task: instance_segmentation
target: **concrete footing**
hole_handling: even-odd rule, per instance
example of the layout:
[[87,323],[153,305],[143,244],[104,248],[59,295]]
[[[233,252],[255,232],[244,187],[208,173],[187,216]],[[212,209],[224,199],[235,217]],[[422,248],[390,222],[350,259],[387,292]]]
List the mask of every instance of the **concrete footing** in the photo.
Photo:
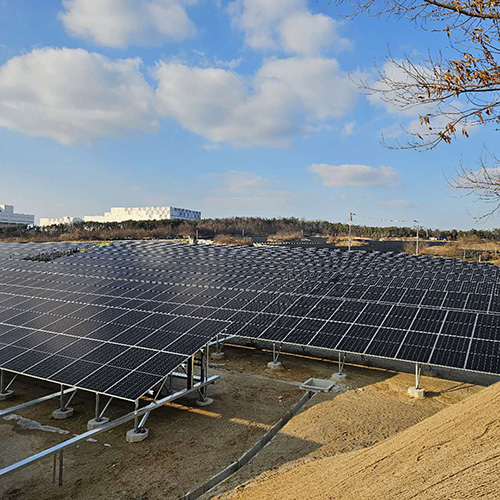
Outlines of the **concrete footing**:
[[273,370],[279,370],[283,369],[283,366],[281,362],[277,361],[272,361],[267,363],[267,367]]
[[6,390],[8,391],[0,392],[0,401],[4,401],[13,397],[14,395],[14,391],[10,390]]
[[196,401],[196,405],[200,407],[204,407],[209,405],[213,403],[213,399],[208,397],[203,398],[205,399],[200,399]]
[[87,428],[88,430],[92,430],[100,427],[108,422],[109,422],[109,418],[105,417],[101,417],[101,419],[100,420],[92,419],[87,422]]
[[331,377],[332,380],[337,381],[342,381],[346,379],[347,375],[344,373],[334,373]]
[[213,352],[212,354],[211,352],[210,358],[214,360],[219,360],[224,359],[225,355],[224,356],[224,352]]
[[129,430],[126,434],[126,441],[129,443],[140,442],[144,440],[148,437],[149,433],[148,429],[144,428],[138,431],[134,429]]
[[407,391],[410,396],[417,399],[421,399],[425,397],[425,391],[423,388],[409,387]]
[[69,407],[67,408],[60,409],[62,408],[60,408],[53,411],[52,416],[55,419],[59,420],[66,419],[72,417],[74,413],[74,409]]

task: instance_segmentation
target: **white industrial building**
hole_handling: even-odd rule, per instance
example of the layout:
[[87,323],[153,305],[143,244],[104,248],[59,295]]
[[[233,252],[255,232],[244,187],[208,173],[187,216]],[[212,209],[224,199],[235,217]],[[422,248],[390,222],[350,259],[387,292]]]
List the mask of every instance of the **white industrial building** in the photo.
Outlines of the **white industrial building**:
[[6,225],[10,226],[19,225],[34,225],[34,220],[35,216],[26,214],[19,214],[14,212],[14,206],[4,204],[0,206],[0,225],[4,226]]
[[102,223],[113,222],[122,222],[131,220],[136,221],[161,220],[172,219],[197,220],[201,220],[201,212],[177,207],[114,207],[103,215],[87,216],[83,217],[85,222],[98,222]]
[[71,225],[75,223],[76,222],[83,222],[83,219],[77,217],[67,216],[66,217],[52,218],[40,218],[40,225],[41,227],[45,227],[55,225]]

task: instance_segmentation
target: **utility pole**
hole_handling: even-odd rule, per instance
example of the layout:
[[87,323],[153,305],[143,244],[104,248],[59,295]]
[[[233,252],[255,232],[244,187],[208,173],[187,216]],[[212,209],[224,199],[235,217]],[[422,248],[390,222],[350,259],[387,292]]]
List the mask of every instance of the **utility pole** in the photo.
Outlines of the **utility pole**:
[[349,224],[348,243],[348,249],[349,253],[351,251],[352,241],[352,235],[351,237],[352,229],[352,219],[353,213],[349,213]]
[[418,219],[414,221],[417,223],[416,244],[416,254],[418,257],[419,251],[419,238],[420,224],[420,220]]

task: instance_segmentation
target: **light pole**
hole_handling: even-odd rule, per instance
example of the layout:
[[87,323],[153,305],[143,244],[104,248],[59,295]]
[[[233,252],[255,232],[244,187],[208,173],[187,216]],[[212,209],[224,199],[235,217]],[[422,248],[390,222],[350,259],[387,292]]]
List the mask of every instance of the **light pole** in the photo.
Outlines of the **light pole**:
[[420,220],[418,219],[414,221],[417,223],[416,244],[416,254],[418,257],[419,251],[419,238],[420,224]]
[[352,241],[351,233],[352,229],[352,216],[354,215],[353,213],[349,213],[349,219],[348,225],[349,223],[348,240],[348,249],[349,253],[351,251]]

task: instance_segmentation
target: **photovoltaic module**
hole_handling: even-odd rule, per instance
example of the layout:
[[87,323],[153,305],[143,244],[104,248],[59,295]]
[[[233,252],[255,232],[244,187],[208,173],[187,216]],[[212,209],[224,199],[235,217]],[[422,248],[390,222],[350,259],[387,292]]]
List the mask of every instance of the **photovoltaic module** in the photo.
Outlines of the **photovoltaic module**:
[[381,252],[345,252],[329,249],[282,247],[229,247],[209,245],[192,245],[155,241],[130,241],[88,250],[47,262],[23,259],[51,248],[66,250],[68,246],[39,248],[36,244],[0,243],[0,368],[22,374],[130,400],[136,400],[219,334],[297,345],[494,374],[500,374],[500,309],[498,268],[491,265]]

